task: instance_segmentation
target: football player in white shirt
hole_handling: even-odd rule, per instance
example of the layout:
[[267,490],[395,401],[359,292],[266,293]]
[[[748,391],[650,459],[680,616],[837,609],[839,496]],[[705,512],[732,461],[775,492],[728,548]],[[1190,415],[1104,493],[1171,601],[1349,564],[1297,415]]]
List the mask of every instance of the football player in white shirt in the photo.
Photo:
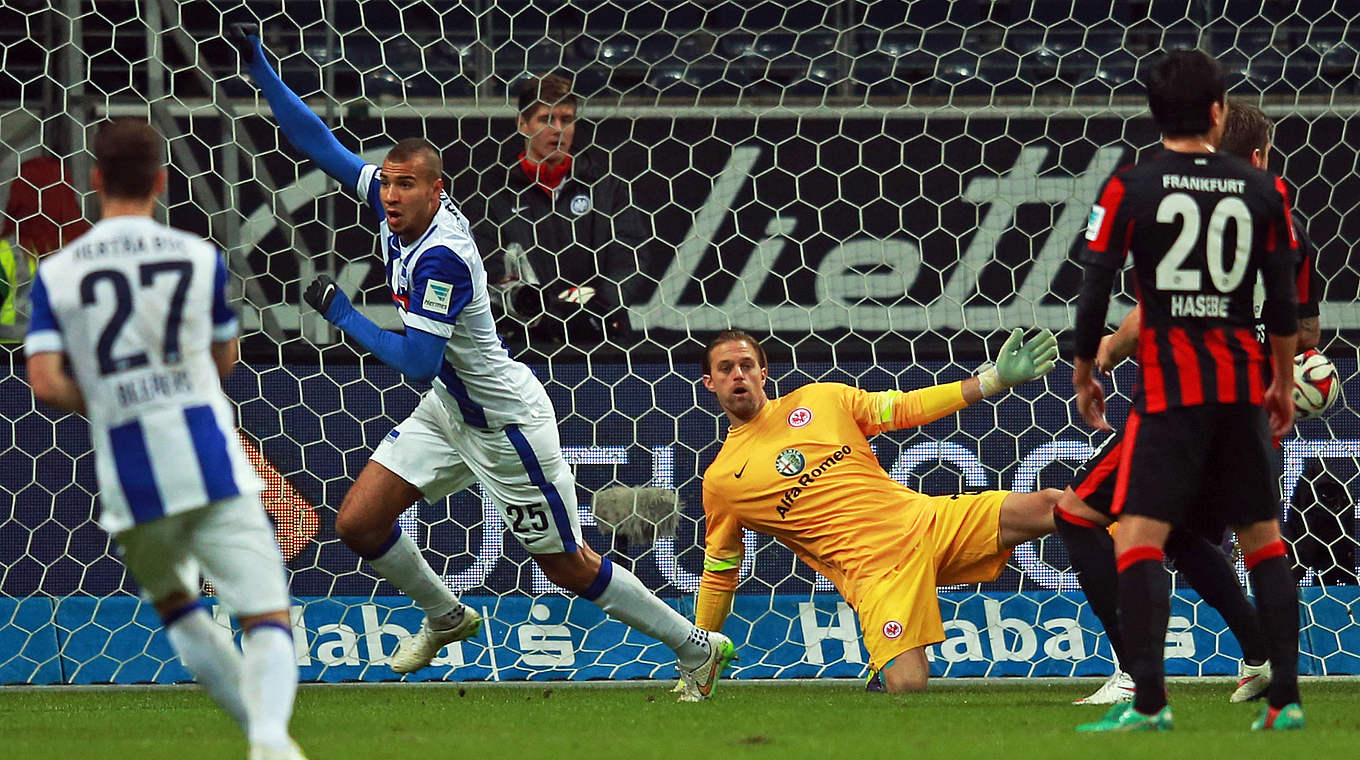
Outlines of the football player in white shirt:
[[360,314],[330,277],[320,275],[303,296],[323,316],[386,363],[415,380],[433,383],[412,414],[382,441],[344,499],[335,524],[339,537],[425,610],[426,618],[418,634],[404,642],[390,660],[393,671],[404,674],[425,667],[446,644],[476,635],[481,618],[449,591],[396,520],[416,500],[436,501],[478,482],[550,581],[597,604],[611,616],[668,645],[678,657],[686,701],[704,699],[736,653],[728,637],[701,630],[650,592],[633,574],[590,549],[581,539],[574,477],[562,456],[554,409],[541,383],[527,366],[512,359],[496,334],[482,261],[466,220],[443,191],[441,160],[435,147],[419,137],[399,141],[378,168],[341,146],[330,130],[286,87],[268,63],[253,25],[233,25],[232,36],[287,139],[331,176],[366,200],[378,217],[390,290],[406,330],[402,333],[387,332]]
[[[236,436],[235,410],[220,386],[238,359],[237,320],[226,301],[227,272],[219,250],[201,238],[155,223],[151,214],[166,182],[161,137],[144,121],[121,119],[104,124],[95,138],[92,184],[102,203],[102,220],[76,241],[42,261],[32,291],[32,318],[25,344],[29,379],[36,398],[89,419],[102,507],[98,521],[119,542],[126,565],[163,620],[170,641],[186,667],[247,734],[252,760],[297,760],[304,757],[287,732],[298,682],[285,573],[272,528],[259,501],[260,484]],[[245,632],[243,655],[228,633],[213,621],[199,595],[201,570],[213,583],[220,601],[237,616]]]

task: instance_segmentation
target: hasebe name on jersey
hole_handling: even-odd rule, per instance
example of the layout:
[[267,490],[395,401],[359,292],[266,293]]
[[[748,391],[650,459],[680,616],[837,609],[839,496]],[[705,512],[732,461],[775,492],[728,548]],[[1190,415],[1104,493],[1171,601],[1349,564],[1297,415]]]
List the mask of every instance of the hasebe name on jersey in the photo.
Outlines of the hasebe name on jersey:
[[1245,180],[1215,177],[1202,177],[1173,174],[1165,174],[1163,178],[1163,188],[1170,189],[1236,194],[1240,196],[1245,190]]
[[1223,296],[1199,294],[1197,295],[1172,295],[1170,309],[1172,317],[1229,318],[1230,297]]

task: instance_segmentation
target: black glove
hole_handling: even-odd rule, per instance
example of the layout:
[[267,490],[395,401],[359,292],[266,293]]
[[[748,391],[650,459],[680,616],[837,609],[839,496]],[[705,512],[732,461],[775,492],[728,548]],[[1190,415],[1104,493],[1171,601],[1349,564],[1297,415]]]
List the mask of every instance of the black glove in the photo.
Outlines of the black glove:
[[534,285],[522,284],[510,291],[508,301],[510,308],[511,314],[527,322],[536,321],[543,315],[545,308],[542,290]]
[[337,283],[328,275],[323,274],[317,276],[304,292],[303,297],[306,302],[325,317],[338,294],[343,295]]
[[229,24],[228,38],[238,51],[242,62],[248,65],[253,62],[256,51],[255,46],[250,37],[259,37],[259,27],[257,23],[243,22]]

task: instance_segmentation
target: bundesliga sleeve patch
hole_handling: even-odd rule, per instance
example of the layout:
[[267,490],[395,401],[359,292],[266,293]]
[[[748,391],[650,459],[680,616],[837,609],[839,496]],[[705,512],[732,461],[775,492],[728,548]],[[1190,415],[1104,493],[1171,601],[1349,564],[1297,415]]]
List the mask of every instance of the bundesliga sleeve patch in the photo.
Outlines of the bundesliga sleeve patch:
[[1086,240],[1093,241],[1099,237],[1099,232],[1105,216],[1106,212],[1105,208],[1099,205],[1093,206],[1088,219],[1088,223],[1085,236]]
[[443,315],[447,315],[451,304],[453,289],[453,285],[439,281],[431,280],[427,282],[421,306],[426,311]]

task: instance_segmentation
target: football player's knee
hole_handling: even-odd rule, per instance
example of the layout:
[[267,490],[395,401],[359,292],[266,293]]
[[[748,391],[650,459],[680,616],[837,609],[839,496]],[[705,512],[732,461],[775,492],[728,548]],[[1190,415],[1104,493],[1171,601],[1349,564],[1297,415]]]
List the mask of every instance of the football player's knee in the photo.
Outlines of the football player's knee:
[[598,573],[598,568],[590,568],[581,553],[561,553],[548,555],[534,555],[535,560],[548,580],[560,588],[578,594],[588,589]]
[[917,671],[907,667],[896,667],[885,670],[882,675],[886,690],[891,693],[903,693],[922,692],[926,690],[929,677],[928,672]]
[[347,546],[356,551],[364,552],[379,546],[391,532],[391,526],[375,526],[371,520],[365,519],[362,510],[351,508],[347,503],[340,511],[336,518],[335,528],[338,536]]

